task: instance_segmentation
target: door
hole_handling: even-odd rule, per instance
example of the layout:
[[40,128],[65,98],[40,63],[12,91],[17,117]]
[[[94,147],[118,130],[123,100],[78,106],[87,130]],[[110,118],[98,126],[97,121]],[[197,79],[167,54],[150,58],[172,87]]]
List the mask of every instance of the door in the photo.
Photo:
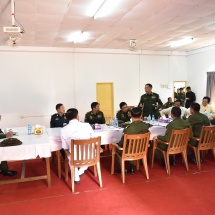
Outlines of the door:
[[113,92],[113,83],[96,83],[96,89],[97,101],[100,105],[100,110],[103,112],[105,117],[106,123],[109,123],[109,120],[113,118],[114,114],[113,101],[114,103]]

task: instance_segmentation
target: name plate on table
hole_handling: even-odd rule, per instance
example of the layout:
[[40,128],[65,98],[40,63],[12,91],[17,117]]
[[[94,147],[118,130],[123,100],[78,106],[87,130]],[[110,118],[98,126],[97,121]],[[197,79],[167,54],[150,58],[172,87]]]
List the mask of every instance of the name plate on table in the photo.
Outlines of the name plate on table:
[[42,128],[35,128],[34,130],[34,134],[37,135],[44,133],[43,132]]

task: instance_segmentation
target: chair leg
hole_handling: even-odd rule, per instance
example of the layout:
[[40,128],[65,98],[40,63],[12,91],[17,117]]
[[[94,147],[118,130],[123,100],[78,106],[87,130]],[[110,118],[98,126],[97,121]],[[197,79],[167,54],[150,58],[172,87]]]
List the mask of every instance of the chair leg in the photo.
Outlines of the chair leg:
[[197,163],[198,161],[198,169],[201,170],[201,166],[200,155],[200,150],[197,149],[197,154],[196,152],[197,156],[197,161],[198,159]]
[[125,162],[123,159],[121,162],[121,170],[122,182],[125,183]]
[[147,180],[148,179],[149,179],[148,167],[147,162],[147,158],[145,155],[142,159],[143,164],[145,171]]
[[97,177],[97,169],[95,164],[94,167],[94,176]]
[[194,152],[197,165],[198,170],[199,168],[199,162],[198,164],[199,160],[198,162],[197,152],[197,148],[193,148]]
[[153,148],[152,151],[151,164],[151,168],[153,168],[154,160],[155,148]]
[[65,181],[69,180],[68,179],[68,169],[69,167],[68,160],[69,159],[65,158]]
[[184,161],[186,169],[187,169],[188,172],[189,170],[189,168],[187,158],[187,154],[186,150],[182,152],[183,161]]
[[136,169],[139,170],[140,164],[140,160],[137,160],[136,163]]
[[100,186],[101,188],[102,186],[102,180],[101,173],[100,162],[97,162],[97,169],[98,175]]
[[215,160],[215,148],[212,148],[212,152]]
[[115,158],[115,146],[113,146],[112,149],[112,159],[111,170],[111,174],[114,174],[114,170]]
[[169,159],[169,155],[164,152],[163,153],[164,159],[166,168],[167,174],[170,175],[170,166]]
[[74,194],[74,183],[75,175],[75,171],[74,166],[71,166],[71,179],[72,191]]

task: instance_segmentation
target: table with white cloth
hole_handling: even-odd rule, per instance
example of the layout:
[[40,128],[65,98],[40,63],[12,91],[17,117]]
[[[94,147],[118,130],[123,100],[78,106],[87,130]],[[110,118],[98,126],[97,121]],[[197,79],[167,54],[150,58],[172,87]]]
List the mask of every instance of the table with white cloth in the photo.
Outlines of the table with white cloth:
[[[22,170],[21,177],[20,179],[16,179],[0,181],[0,184],[4,184],[20,182],[31,181],[36,180],[47,179],[48,187],[52,186],[51,185],[50,167],[50,163],[49,159],[51,155],[51,144],[48,136],[46,130],[46,129],[43,125],[43,134],[34,135],[36,134],[34,134],[28,135],[27,127],[22,127],[10,128],[14,132],[18,133],[18,135],[12,137],[19,139],[22,143],[21,145],[16,146],[0,147],[0,162],[3,161],[18,161],[22,160]],[[24,161],[31,159],[35,159],[39,156],[41,158],[45,158],[46,160],[46,175],[31,177],[25,178],[25,172],[26,162]],[[1,139],[1,141],[3,140],[5,139]],[[34,129],[33,127],[32,130]]]
[[[115,128],[112,126],[108,126],[104,124],[102,124],[101,127],[101,129],[95,130],[94,131],[96,137],[101,136],[101,145],[111,144],[112,143],[118,143],[121,139],[123,131],[123,128]],[[61,170],[60,153],[60,149],[62,149],[61,134],[61,128],[46,128],[49,139],[51,143],[51,151],[56,151],[57,162],[58,168],[58,176],[60,179],[61,175]]]

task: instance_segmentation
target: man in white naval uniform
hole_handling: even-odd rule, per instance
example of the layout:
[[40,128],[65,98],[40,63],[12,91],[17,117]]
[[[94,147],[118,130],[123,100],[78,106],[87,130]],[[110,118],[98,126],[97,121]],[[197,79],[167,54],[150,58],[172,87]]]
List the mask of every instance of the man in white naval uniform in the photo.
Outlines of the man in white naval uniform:
[[[66,116],[69,121],[68,125],[67,125],[61,129],[61,136],[62,144],[62,148],[64,148],[67,153],[72,151],[71,150],[70,148],[71,146],[71,139],[76,139],[74,140],[83,139],[87,139],[95,137],[94,132],[92,128],[89,123],[84,123],[79,121],[78,110],[74,108],[72,108],[67,110]],[[88,167],[84,167],[80,168],[75,168],[75,183],[80,183],[80,175],[82,175],[87,168]],[[69,159],[69,163],[70,165],[70,161]]]

